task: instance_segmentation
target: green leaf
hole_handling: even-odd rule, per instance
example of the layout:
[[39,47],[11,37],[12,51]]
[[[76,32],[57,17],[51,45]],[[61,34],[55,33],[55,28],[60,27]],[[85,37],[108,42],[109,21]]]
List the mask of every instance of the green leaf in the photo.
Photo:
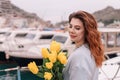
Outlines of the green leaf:
[[62,72],[61,74],[59,71],[58,76],[59,80],[63,80]]
[[44,73],[37,72],[39,73],[35,75],[39,76],[37,77],[44,78]]
[[62,50],[61,50],[57,53],[59,54]]
[[39,66],[39,70],[40,72],[44,72],[44,70],[42,66]]
[[45,63],[50,62],[48,58],[43,58],[43,65],[45,65]]
[[45,65],[45,58],[43,58],[43,65]]

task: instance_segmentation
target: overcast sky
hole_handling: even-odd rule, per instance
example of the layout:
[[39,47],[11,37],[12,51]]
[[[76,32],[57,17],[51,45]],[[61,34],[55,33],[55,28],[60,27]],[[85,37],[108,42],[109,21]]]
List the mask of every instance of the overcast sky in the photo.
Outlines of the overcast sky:
[[64,20],[67,20],[68,16],[70,13],[78,10],[82,10],[87,11],[91,13],[92,13],[99,10],[106,8],[107,6],[111,6],[116,9],[120,9],[120,0],[11,0],[11,3],[15,4],[15,5],[24,10],[28,12],[35,13],[40,17],[44,19],[45,20],[51,20],[52,22],[53,23]]

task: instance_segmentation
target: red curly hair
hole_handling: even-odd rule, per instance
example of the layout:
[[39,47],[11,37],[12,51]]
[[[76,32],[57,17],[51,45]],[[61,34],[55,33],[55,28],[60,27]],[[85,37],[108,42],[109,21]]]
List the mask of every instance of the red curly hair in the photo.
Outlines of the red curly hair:
[[70,13],[69,20],[69,24],[72,18],[76,18],[80,20],[80,22],[81,20],[83,24],[85,29],[85,42],[88,43],[91,53],[94,57],[96,64],[98,67],[101,66],[104,59],[104,49],[102,44],[100,32],[97,30],[97,23],[95,19],[90,13],[83,11],[77,11],[79,12],[75,12],[71,14]]

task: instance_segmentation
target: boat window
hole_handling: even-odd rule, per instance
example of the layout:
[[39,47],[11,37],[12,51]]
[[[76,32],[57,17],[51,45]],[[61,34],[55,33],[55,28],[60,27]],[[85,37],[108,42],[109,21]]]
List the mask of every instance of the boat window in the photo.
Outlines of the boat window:
[[56,41],[64,44],[66,42],[67,38],[68,37],[62,36],[56,36],[51,40],[55,40]]
[[7,36],[11,35],[11,32],[8,32],[4,35]]
[[105,37],[106,34],[105,33],[101,33],[101,40],[103,45],[105,45],[105,40],[106,42]]
[[117,47],[120,47],[120,33],[117,33]]
[[28,34],[26,33],[17,33],[15,37],[23,38],[24,37]]
[[0,32],[0,35],[3,34],[7,33],[5,32]]
[[35,38],[35,34],[30,34],[32,33],[28,34],[27,33],[26,38],[29,39],[33,40]]
[[118,56],[117,53],[110,53],[112,54],[107,54],[108,58],[110,59]]
[[39,39],[52,39],[53,35],[41,35]]
[[115,41],[115,34],[113,33],[108,33],[107,39],[108,38],[107,46],[110,47],[114,47]]
[[6,33],[7,32],[0,32],[0,36],[4,36]]

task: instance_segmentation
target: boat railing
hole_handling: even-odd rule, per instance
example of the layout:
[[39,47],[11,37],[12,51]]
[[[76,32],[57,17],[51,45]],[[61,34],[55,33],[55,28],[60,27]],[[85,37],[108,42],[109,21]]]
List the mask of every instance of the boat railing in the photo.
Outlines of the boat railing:
[[[0,72],[9,72],[9,71],[14,71],[17,70],[17,80],[21,80],[21,73],[20,72],[21,70],[28,70],[28,68],[27,67],[19,67],[19,66],[13,68],[2,69],[2,70],[0,70]],[[4,77],[8,77],[4,75]],[[9,75],[9,76],[11,76]],[[15,78],[13,77],[13,78]],[[10,78],[10,77],[9,77]],[[12,80],[13,80],[13,79]]]

